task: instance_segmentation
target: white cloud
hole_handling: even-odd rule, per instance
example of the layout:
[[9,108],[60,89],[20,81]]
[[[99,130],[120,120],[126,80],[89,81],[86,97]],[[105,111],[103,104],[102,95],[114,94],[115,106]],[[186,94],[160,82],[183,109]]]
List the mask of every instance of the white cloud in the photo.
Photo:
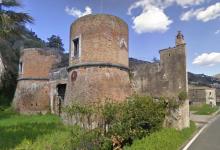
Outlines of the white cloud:
[[[169,29],[170,24],[173,22],[165,13],[164,10],[165,9],[170,6],[175,4],[179,5],[183,7],[187,7],[188,6],[201,4],[205,0],[137,0],[129,7],[128,11],[128,15],[131,15],[133,16],[133,27],[137,33],[156,32],[163,32]],[[142,9],[141,13],[137,15],[133,15],[132,14],[132,10],[140,8]]]
[[163,32],[167,30],[168,30],[169,26],[172,22],[172,20],[168,20],[170,19],[164,14],[163,10],[155,7],[152,7],[147,10],[142,12],[139,16],[135,17],[134,16],[133,23],[133,27],[136,32],[140,34],[143,33],[150,32],[154,32],[158,31],[159,32]]
[[210,53],[204,53],[198,56],[193,60],[193,64],[204,66],[210,66],[210,67],[215,65],[220,64],[220,53],[214,52]]
[[193,18],[197,16],[199,12],[203,10],[203,8],[199,8],[201,9],[194,10],[192,9],[182,14],[180,19],[183,21],[188,21]]
[[187,21],[193,18],[195,18],[195,19],[200,21],[207,22],[215,19],[220,18],[220,2],[217,3],[210,6],[205,9],[206,8],[202,8],[194,10],[192,9],[188,11],[183,14],[182,13],[181,20],[183,21]]
[[67,5],[65,8],[65,12],[68,14],[78,18],[89,14],[92,14],[92,9],[88,6],[85,7],[85,11],[83,13],[82,11],[78,9],[73,7],[71,8],[70,9]]
[[187,7],[193,5],[198,5],[204,2],[206,0],[176,0],[176,3],[181,6],[183,7]]

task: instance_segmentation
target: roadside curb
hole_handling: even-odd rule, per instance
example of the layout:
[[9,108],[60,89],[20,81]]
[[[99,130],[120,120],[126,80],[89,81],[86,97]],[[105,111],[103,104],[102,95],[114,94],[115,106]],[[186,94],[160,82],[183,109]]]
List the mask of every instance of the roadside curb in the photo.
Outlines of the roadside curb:
[[206,123],[208,124],[206,124],[200,129],[199,130],[196,134],[193,134],[193,136],[190,140],[182,149],[183,150],[187,150],[198,137],[201,133],[215,121],[220,117],[220,114],[217,114],[220,112],[220,108],[219,110],[212,114],[211,116],[212,118]]

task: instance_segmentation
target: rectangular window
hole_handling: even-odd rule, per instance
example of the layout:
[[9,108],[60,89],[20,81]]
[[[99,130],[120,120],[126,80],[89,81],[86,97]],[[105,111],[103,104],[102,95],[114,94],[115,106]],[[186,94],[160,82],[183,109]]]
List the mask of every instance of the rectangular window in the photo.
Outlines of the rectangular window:
[[19,64],[19,72],[22,73],[23,73],[23,63],[21,61]]
[[79,38],[77,38],[73,40],[73,47],[74,51],[73,54],[74,52],[74,57],[79,57]]

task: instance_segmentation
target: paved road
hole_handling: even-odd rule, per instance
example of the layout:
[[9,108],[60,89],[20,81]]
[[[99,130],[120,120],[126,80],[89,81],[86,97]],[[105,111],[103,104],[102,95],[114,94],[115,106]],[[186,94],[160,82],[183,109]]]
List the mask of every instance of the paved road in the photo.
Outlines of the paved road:
[[192,144],[189,148],[188,150],[220,150],[220,116],[218,116],[217,120],[216,120],[205,129]]

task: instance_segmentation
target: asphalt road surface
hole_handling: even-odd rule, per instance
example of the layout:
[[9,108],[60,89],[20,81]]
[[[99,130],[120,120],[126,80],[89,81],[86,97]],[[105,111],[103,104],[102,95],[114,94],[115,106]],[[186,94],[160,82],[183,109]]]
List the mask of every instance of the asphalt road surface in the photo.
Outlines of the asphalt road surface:
[[220,114],[217,119],[208,126],[198,137],[192,144],[188,149],[189,150],[220,150]]

